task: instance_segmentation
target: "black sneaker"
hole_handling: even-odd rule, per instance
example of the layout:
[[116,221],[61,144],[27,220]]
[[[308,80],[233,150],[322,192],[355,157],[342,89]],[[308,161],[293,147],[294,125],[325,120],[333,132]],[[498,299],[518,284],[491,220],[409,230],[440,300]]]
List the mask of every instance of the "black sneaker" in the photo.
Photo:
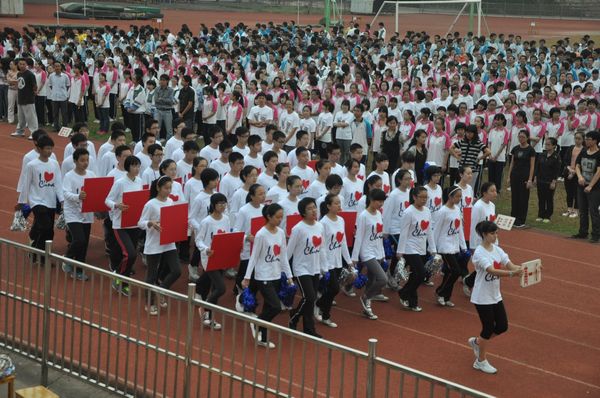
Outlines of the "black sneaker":
[[594,237],[593,237],[589,239],[589,242],[592,243],[596,243],[600,242],[600,238]]
[[587,234],[583,234],[579,233],[578,234],[572,235],[571,238],[574,239],[587,239]]

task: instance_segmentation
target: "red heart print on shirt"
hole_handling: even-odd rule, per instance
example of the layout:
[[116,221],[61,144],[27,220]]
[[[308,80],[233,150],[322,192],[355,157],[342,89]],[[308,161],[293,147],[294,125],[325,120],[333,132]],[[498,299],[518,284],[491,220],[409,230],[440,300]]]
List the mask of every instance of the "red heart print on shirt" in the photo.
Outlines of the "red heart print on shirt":
[[501,269],[502,267],[501,263],[496,261],[494,261],[493,264],[493,268],[496,269]]
[[405,201],[404,204],[404,208],[406,209],[410,206],[410,202],[409,201]]
[[442,199],[440,197],[436,197],[435,199],[434,197],[434,202],[435,206],[437,206],[441,205]]
[[169,193],[169,198],[171,198],[174,202],[175,200],[175,202],[179,200],[179,196],[178,195],[170,194]]
[[362,175],[357,175],[357,178],[360,180],[364,180],[364,176]]
[[495,221],[497,217],[495,214],[493,214],[489,216],[489,221],[494,222],[495,222]]
[[383,188],[384,191],[387,195],[388,191],[389,193],[390,187],[389,185],[385,185],[384,183]]
[[465,200],[466,205],[469,206],[471,205],[472,199],[471,197],[466,197]]
[[218,234],[222,234],[227,232],[226,231],[221,229],[218,229],[216,233]]
[[379,223],[377,223],[376,226],[376,231],[377,233],[381,233],[383,230],[383,224]]
[[47,182],[51,182],[54,178],[54,173],[50,172],[44,172],[44,180]]
[[307,189],[310,184],[310,181],[308,180],[302,180],[302,185],[304,189]]
[[454,225],[455,229],[458,229],[460,227],[460,223],[461,223],[460,219],[455,219],[454,221]]
[[277,257],[281,252],[281,247],[277,244],[273,246],[273,252]]
[[319,247],[320,246],[322,242],[322,238],[319,236],[313,236],[312,238],[312,242],[315,247]]
[[361,199],[362,195],[362,193],[358,191],[356,191],[354,195],[355,196],[355,200],[357,201]]
[[427,227],[428,229],[430,223],[428,222],[430,221],[422,220],[421,219],[420,226],[422,230],[427,230]]
[[342,243],[340,242],[342,241],[344,237],[344,233],[342,232],[337,232],[336,235],[336,240],[338,243]]
[[192,173],[188,173],[187,176],[187,180],[191,179],[192,177]]

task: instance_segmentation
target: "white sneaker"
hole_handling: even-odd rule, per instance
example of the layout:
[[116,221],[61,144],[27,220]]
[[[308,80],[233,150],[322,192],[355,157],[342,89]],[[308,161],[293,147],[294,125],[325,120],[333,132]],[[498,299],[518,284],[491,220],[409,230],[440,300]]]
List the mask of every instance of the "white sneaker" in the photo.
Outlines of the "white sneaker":
[[23,137],[24,135],[25,134],[21,131],[16,131],[10,134],[12,135],[10,136],[15,137]]
[[550,219],[543,219],[542,222],[548,224],[546,223],[550,223]]
[[360,302],[364,311],[370,310],[371,306],[370,304],[370,300],[365,297],[367,296],[361,295],[360,298]]
[[341,290],[342,292],[349,297],[356,297],[356,293],[355,293],[353,288],[351,286],[351,288],[347,290],[345,286],[344,288],[342,285]]
[[468,340],[469,345],[471,346],[476,360],[479,358],[479,346],[477,343],[477,337],[470,337]]
[[222,326],[217,322],[211,319],[211,313],[207,312],[205,312],[202,317],[203,318],[202,322],[205,327],[208,327],[214,330],[220,330]]
[[382,294],[379,294],[371,298],[372,301],[385,302],[389,301],[389,298],[386,296]]
[[101,122],[97,119],[96,119],[92,122],[95,124],[99,124]]
[[154,316],[158,315],[158,309],[156,305],[152,305],[150,306],[145,306],[145,310],[147,311],[149,315]]
[[410,309],[410,306],[408,300],[404,300],[401,298],[399,299],[400,303],[404,308],[409,309]]
[[235,310],[238,312],[243,313],[244,311],[244,307],[240,301],[241,293],[239,293],[235,298]]
[[[320,322],[322,323],[329,327],[333,328],[337,328],[338,325],[329,319],[322,319],[321,317]],[[370,313],[374,316],[374,314]]]
[[324,321],[322,317],[321,311],[320,311],[319,307],[315,305],[314,308],[314,316],[317,321],[322,322]]
[[200,277],[199,273],[198,272],[198,267],[193,267],[192,265],[188,265],[188,272],[189,274],[188,279],[192,282],[196,282]]
[[277,346],[272,342],[268,341],[263,341],[259,340],[257,343],[258,346],[264,347],[269,349],[273,349]]
[[452,302],[448,300],[449,301],[445,301],[445,306],[450,307],[455,307],[455,304]]
[[436,300],[437,302],[440,306],[444,306],[446,305],[446,301],[445,301],[444,297],[438,296],[436,296]]
[[476,360],[473,364],[473,368],[481,371],[488,374],[493,374],[497,373],[497,369],[495,368],[486,360],[482,361]]
[[378,316],[374,314],[371,308],[370,308],[366,310],[363,310],[363,313],[368,319],[373,320],[377,320],[378,318]]
[[422,283],[425,285],[430,287],[435,285],[434,284],[433,282],[429,280],[426,280]]
[[569,218],[575,218],[579,217],[579,216],[578,212],[572,212],[569,216]]
[[237,275],[237,270],[233,268],[230,268],[225,271],[225,277],[229,279],[235,279]]
[[540,217],[539,217],[534,220],[537,222],[542,222],[543,219]]
[[332,306],[337,306],[337,303],[334,299],[332,302]]
[[166,296],[160,295],[159,298],[159,304],[161,308],[166,308],[168,305],[168,301]]
[[569,210],[566,211],[561,214],[561,216],[566,217],[568,217],[572,212]]
[[463,291],[466,296],[469,297],[471,296],[471,289],[465,284],[463,284]]
[[250,327],[251,333],[253,338],[256,339],[257,331],[256,325],[254,323],[250,323]]
[[410,310],[414,312],[422,312],[422,308],[420,306],[416,306],[414,307],[410,307]]

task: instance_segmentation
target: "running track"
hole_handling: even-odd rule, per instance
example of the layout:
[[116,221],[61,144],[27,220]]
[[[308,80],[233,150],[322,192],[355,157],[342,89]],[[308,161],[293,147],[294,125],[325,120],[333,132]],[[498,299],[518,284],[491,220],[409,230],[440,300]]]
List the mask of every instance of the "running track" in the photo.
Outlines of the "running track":
[[[503,294],[509,317],[509,332],[491,343],[490,362],[500,370],[494,377],[472,371],[472,353],[466,342],[467,338],[479,332],[479,322],[473,307],[462,293],[458,284],[454,300],[457,305],[453,310],[435,306],[432,288],[422,286],[419,290],[424,311],[419,314],[403,311],[390,291],[391,303],[374,303],[374,309],[380,320],[370,321],[360,316],[358,300],[339,295],[332,317],[341,326],[337,329],[318,328],[327,339],[366,351],[367,339],[373,336],[379,340],[378,353],[383,357],[498,396],[513,397],[600,397],[600,303],[597,299],[600,289],[594,281],[600,281],[600,246],[529,230],[504,232],[499,236],[502,246],[516,263],[540,257],[544,264],[544,279],[541,284],[525,289],[519,288],[517,280],[503,280]],[[6,194],[0,197],[0,236],[21,242],[27,242],[26,234],[9,232],[16,195],[15,191],[22,155],[32,147],[30,141],[8,137],[14,128],[3,123],[0,127],[0,186]],[[88,263],[107,269],[107,259],[104,255],[101,226],[97,222],[92,231]],[[53,134],[59,160],[67,141]],[[65,246],[63,233],[57,232],[55,250],[59,254]],[[232,306],[232,297],[229,290],[222,299],[222,305]],[[185,293],[185,279],[183,276],[174,288]],[[144,268],[138,261],[136,277],[143,279]],[[288,316],[282,314],[276,320],[283,324]],[[152,366],[153,360],[146,360]]]

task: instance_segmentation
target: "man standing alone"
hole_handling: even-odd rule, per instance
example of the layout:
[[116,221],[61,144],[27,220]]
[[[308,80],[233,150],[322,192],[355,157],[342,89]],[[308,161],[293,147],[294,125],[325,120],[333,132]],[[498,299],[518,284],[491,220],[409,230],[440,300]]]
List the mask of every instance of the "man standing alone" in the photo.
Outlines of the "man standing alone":
[[23,137],[26,126],[30,132],[28,138],[31,139],[32,132],[38,129],[38,124],[37,115],[35,109],[35,99],[37,92],[37,85],[35,75],[29,70],[26,59],[22,58],[17,61],[17,65],[19,70],[17,77],[17,82],[18,94],[17,98],[18,120],[16,131],[10,135],[17,137]]

